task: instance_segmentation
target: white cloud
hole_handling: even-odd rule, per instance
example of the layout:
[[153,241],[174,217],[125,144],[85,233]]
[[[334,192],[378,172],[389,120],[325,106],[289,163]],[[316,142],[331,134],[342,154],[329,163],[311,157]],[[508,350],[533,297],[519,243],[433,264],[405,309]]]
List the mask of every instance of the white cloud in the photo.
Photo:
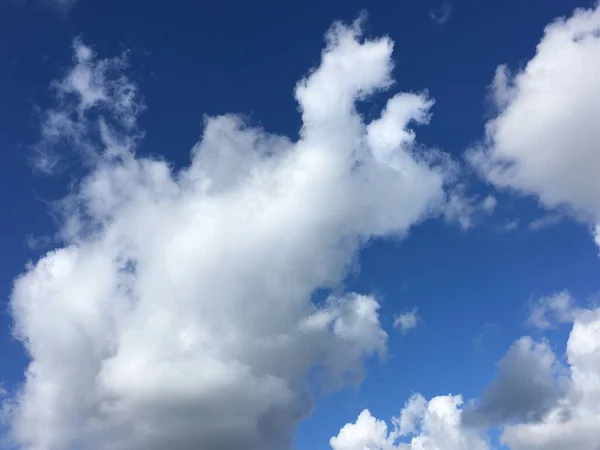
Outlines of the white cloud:
[[[91,49],[76,41],[74,66],[63,80],[55,83],[60,103],[45,116],[40,147],[43,155],[65,145],[83,157],[90,170],[62,203],[64,216],[60,233],[65,245],[49,252],[16,279],[10,303],[17,334],[31,357],[22,392],[9,403],[13,437],[24,450],[56,450],[75,446],[88,449],[288,449],[296,423],[311,411],[308,377],[316,368],[330,386],[360,381],[363,358],[385,351],[386,337],[378,318],[379,303],[371,296],[347,292],[318,306],[310,302],[314,289],[340,285],[360,245],[372,238],[404,235],[412,225],[440,211],[444,202],[445,169],[432,163],[432,154],[416,149],[413,126],[427,122],[432,101],[424,94],[401,93],[391,97],[380,119],[366,125],[354,107],[355,102],[392,86],[392,42],[387,38],[362,41],[359,23],[349,27],[336,23],[329,32],[320,66],[296,85],[303,125],[298,142],[251,127],[234,114],[207,118],[202,139],[192,150],[190,166],[175,173],[165,161],[134,155],[140,133],[135,123],[140,107],[136,88],[123,74],[124,58],[98,60]],[[431,401],[431,420],[456,417],[456,400]]]
[[563,367],[547,341],[536,342],[528,335],[516,341],[498,365],[498,374],[479,401],[470,403],[464,408],[461,396],[439,396],[428,401],[417,393],[408,401],[398,417],[392,419],[393,428],[389,430],[386,423],[373,417],[368,410],[362,412],[355,423],[346,424],[330,442],[332,450],[451,450],[490,449],[481,427],[501,426],[501,441],[509,450],[597,450],[600,439],[600,329],[600,308],[592,309],[579,309],[574,315],[574,321],[567,345],[568,367]]
[[417,314],[417,309],[416,307],[411,310],[404,313],[400,314],[395,318],[394,323],[394,327],[398,328],[404,333],[408,332],[411,329],[415,328],[418,324],[419,318]]
[[335,437],[331,438],[330,443],[332,450],[486,450],[490,448],[487,440],[476,431],[462,426],[462,400],[460,396],[439,396],[428,401],[416,393],[406,404],[399,417],[392,420],[393,429],[389,431],[386,423],[373,417],[367,409],[362,412],[355,423],[346,424]]
[[35,168],[45,173],[52,173],[60,167],[61,157],[60,150],[75,149],[85,163],[93,165],[99,163],[96,145],[96,136],[90,130],[95,129],[106,141],[111,128],[121,136],[124,142],[110,146],[107,151],[128,151],[140,136],[136,132],[138,114],[143,108],[136,86],[125,77],[114,75],[127,67],[127,60],[123,57],[97,60],[93,50],[77,39],[73,43],[73,58],[74,66],[64,78],[53,83],[52,87],[58,101],[56,107],[46,110],[43,115],[41,138],[34,148],[33,161]]
[[488,180],[499,188],[511,188],[524,194],[535,195],[544,206],[550,209],[567,208],[577,219],[593,225],[600,224],[600,151],[600,126],[600,83],[600,5],[594,9],[578,10],[569,19],[559,19],[548,25],[536,53],[523,70],[512,75],[504,65],[498,69],[491,89],[499,111],[497,117],[487,123],[485,144],[479,149],[470,152],[469,159]]
[[533,326],[542,329],[546,329],[553,328],[557,325],[572,322],[578,310],[574,300],[568,291],[563,291],[552,295],[543,297],[533,304],[527,322]]
[[531,450],[543,448],[549,450],[597,450],[600,439],[600,362],[600,308],[591,310],[582,310],[577,313],[567,345],[567,355],[570,372],[570,382],[567,395],[538,422],[534,423],[505,426],[501,440],[513,450]]
[[467,230],[478,224],[483,218],[492,214],[496,206],[497,202],[493,196],[488,196],[482,199],[477,195],[468,195],[466,185],[457,182],[456,184],[448,188],[445,205],[443,209],[444,219],[449,223],[457,223],[463,230]]

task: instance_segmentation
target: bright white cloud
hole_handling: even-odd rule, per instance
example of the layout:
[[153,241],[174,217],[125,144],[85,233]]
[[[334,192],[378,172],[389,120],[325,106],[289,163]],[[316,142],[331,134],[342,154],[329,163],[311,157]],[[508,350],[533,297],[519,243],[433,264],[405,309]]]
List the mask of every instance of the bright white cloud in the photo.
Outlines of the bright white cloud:
[[548,26],[534,56],[521,71],[512,75],[504,65],[498,68],[492,87],[492,93],[499,111],[498,115],[486,124],[486,139],[482,148],[472,151],[468,158],[488,180],[499,188],[511,188],[524,194],[535,195],[546,208],[566,208],[579,220],[595,225],[600,224],[600,150],[600,82],[600,5],[594,9],[578,10],[569,19],[558,19]]
[[373,417],[367,409],[362,412],[355,423],[346,424],[335,437],[331,438],[330,443],[332,450],[486,450],[490,448],[487,439],[476,431],[462,426],[462,400],[460,396],[439,396],[428,401],[416,393],[406,404],[401,412],[400,417],[392,419],[393,429],[389,431],[386,423]]
[[563,291],[552,295],[543,297],[533,304],[531,310],[530,315],[528,319],[528,323],[538,328],[543,329],[553,328],[557,325],[572,322],[578,310],[574,300],[568,291]]
[[[303,125],[298,142],[251,127],[234,114],[207,118],[202,139],[192,150],[190,166],[175,173],[166,161],[136,156],[136,117],[141,108],[136,88],[122,73],[124,59],[98,60],[91,49],[76,41],[74,66],[64,79],[54,84],[60,103],[45,116],[39,149],[53,169],[56,147],[68,147],[80,155],[91,169],[62,203],[64,216],[60,233],[65,245],[47,253],[16,279],[10,303],[17,334],[31,357],[22,391],[9,405],[14,440],[28,450],[61,450],[72,445],[87,449],[288,449],[296,423],[311,411],[307,376],[318,369],[322,380],[333,386],[360,380],[363,358],[385,351],[386,337],[378,318],[379,303],[371,296],[347,292],[318,306],[310,301],[316,288],[339,286],[361,243],[380,236],[403,236],[412,225],[440,211],[444,201],[445,166],[434,165],[435,155],[416,148],[412,126],[427,123],[432,102],[425,94],[401,93],[391,97],[380,118],[366,125],[354,107],[355,102],[392,86],[392,43],[389,39],[361,40],[359,23],[349,27],[337,24],[329,31],[320,66],[298,83],[295,93],[302,113]],[[430,401],[422,426],[425,440],[453,439],[459,400],[451,398]]]
[[404,313],[400,314],[395,318],[394,322],[394,326],[400,329],[403,334],[414,328],[418,325],[419,318],[417,313],[417,309],[416,307],[411,310]]

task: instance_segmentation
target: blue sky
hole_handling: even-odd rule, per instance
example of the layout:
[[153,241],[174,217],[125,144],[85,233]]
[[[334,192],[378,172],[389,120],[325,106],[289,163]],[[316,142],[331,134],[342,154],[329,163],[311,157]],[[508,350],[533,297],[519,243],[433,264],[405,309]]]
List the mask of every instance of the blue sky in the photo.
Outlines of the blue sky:
[[600,311],[597,307],[598,277],[600,136],[593,125],[600,119],[600,9],[594,1],[353,1],[198,4],[190,1],[19,0],[0,4],[0,125],[2,207],[0,269],[0,382],[4,392],[3,435],[7,448],[45,450],[87,448],[265,449],[404,450],[596,448],[600,409],[580,398],[600,399]]

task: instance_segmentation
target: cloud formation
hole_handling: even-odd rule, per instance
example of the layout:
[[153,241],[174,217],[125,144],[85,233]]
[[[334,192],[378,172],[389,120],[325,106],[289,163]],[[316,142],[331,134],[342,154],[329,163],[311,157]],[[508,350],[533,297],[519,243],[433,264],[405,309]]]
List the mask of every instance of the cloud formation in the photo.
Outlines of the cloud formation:
[[541,448],[551,450],[597,450],[600,439],[600,371],[600,308],[585,310],[580,310],[577,314],[567,344],[567,358],[569,366],[569,375],[566,393],[555,406],[545,413],[541,420],[533,423],[523,423],[505,427],[502,436],[502,441],[513,450],[532,450]]
[[498,364],[498,372],[496,378],[486,389],[476,407],[467,409],[464,416],[465,424],[471,426],[484,426],[499,425],[515,422],[530,422],[538,420],[554,406],[563,394],[562,388],[558,380],[559,365],[555,356],[547,342],[536,343],[529,337],[523,337],[514,343]]
[[402,410],[400,416],[392,419],[392,429],[388,430],[386,423],[373,417],[367,409],[361,412],[356,422],[344,425],[337,436],[329,440],[333,450],[485,450],[491,448],[481,429],[490,426],[501,426],[501,443],[511,450],[536,450],[540,449],[559,450],[597,450],[600,439],[600,329],[600,308],[579,310],[576,314],[567,345],[567,368],[561,365],[547,342],[537,342],[526,336],[516,341],[498,365],[498,373],[479,401],[463,406],[462,396],[439,396],[428,401],[419,394],[413,395]]
[[566,209],[572,216],[594,228],[596,239],[600,244],[600,195],[600,176],[600,129],[597,125],[600,120],[600,52],[600,4],[593,9],[577,10],[569,19],[558,19],[546,27],[544,35],[537,48],[536,54],[522,71],[512,74],[506,66],[498,67],[492,86],[492,92],[498,112],[497,116],[487,123],[485,143],[481,147],[470,152],[468,158],[486,179],[499,188],[509,188],[524,194],[537,196],[542,205],[550,209]]
[[[14,440],[28,450],[97,449],[288,449],[296,424],[311,411],[311,384],[315,377],[332,387],[360,381],[363,359],[385,351],[387,337],[380,325],[375,297],[348,291],[317,305],[310,300],[315,289],[339,286],[362,243],[381,236],[402,236],[415,224],[439,212],[444,203],[445,168],[438,155],[416,147],[413,126],[427,123],[433,101],[424,94],[400,93],[390,97],[379,119],[365,124],[354,104],[392,86],[391,39],[362,40],[359,22],[349,26],[337,23],[328,31],[320,65],[297,84],[295,91],[303,122],[298,142],[251,126],[237,115],[207,117],[202,138],[192,150],[190,166],[175,172],[166,161],[134,154],[141,135],[135,118],[143,108],[136,87],[124,74],[125,58],[101,59],[79,40],[74,43],[74,65],[65,77],[54,84],[59,103],[45,114],[38,151],[42,167],[50,171],[57,165],[57,151],[72,150],[90,169],[61,203],[63,216],[59,235],[65,244],[47,253],[15,280],[10,303],[16,334],[31,358],[22,390],[6,404]],[[442,414],[454,417],[458,399],[428,403],[434,418]]]
[[400,416],[392,419],[393,429],[389,431],[386,423],[373,417],[368,410],[362,411],[355,423],[346,424],[335,437],[331,438],[330,445],[333,450],[486,450],[490,448],[487,440],[475,430],[463,427],[461,418],[462,414],[462,398],[458,396],[438,396],[428,401],[420,395],[416,393],[405,405],[401,412]]

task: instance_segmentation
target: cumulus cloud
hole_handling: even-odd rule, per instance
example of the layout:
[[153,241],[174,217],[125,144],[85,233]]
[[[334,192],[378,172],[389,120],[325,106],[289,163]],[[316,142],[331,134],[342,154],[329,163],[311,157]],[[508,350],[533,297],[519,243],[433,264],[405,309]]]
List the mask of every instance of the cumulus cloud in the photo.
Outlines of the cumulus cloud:
[[394,323],[394,327],[399,328],[403,334],[414,328],[418,325],[419,318],[417,313],[417,309],[416,307],[411,310],[404,313],[400,314],[395,318]]
[[527,321],[532,326],[542,329],[546,329],[553,328],[559,324],[569,323],[573,321],[578,309],[572,296],[568,291],[563,291],[553,295],[542,297],[532,305],[529,317]]
[[[74,66],[54,87],[59,103],[44,116],[39,152],[45,169],[56,168],[56,150],[69,149],[85,161],[88,172],[61,203],[62,219],[59,235],[65,244],[45,254],[15,280],[10,303],[16,334],[31,358],[22,390],[7,404],[13,439],[25,450],[51,450],[75,447],[89,449],[288,449],[296,424],[311,411],[311,380],[318,379],[333,387],[360,381],[363,359],[385,351],[387,337],[380,324],[376,297],[347,292],[315,304],[310,299],[316,289],[340,286],[360,246],[372,238],[405,235],[411,226],[439,212],[444,203],[445,169],[432,154],[415,145],[414,126],[427,123],[432,102],[425,94],[401,93],[391,96],[379,118],[365,124],[354,104],[392,86],[391,39],[362,40],[360,25],[335,24],[328,33],[320,65],[298,83],[295,90],[303,125],[297,142],[249,125],[238,115],[207,117],[202,138],[192,150],[190,166],[175,172],[166,161],[134,154],[141,135],[136,118],[142,107],[135,85],[124,75],[125,58],[101,59],[79,40],[74,43]],[[430,401],[422,420],[424,433],[438,433],[429,421],[450,420],[448,427],[456,427],[457,399]]]
[[496,425],[514,422],[529,422],[538,420],[556,404],[563,394],[562,388],[558,380],[558,374],[560,367],[554,354],[547,342],[537,343],[527,336],[514,343],[507,353],[498,364],[498,372],[496,378],[485,391],[476,407],[467,409],[464,418],[465,424],[472,426],[483,426]]
[[458,396],[439,396],[428,401],[417,393],[406,404],[402,410],[400,416],[392,419],[393,429],[389,431],[386,423],[373,417],[367,409],[362,412],[355,423],[346,424],[335,437],[331,438],[330,445],[333,450],[486,450],[490,448],[487,439],[474,430],[462,426],[462,398]]
[[355,423],[348,423],[329,441],[333,450],[450,450],[490,449],[489,442],[482,433],[484,427],[499,426],[501,431],[500,442],[511,450],[569,450],[573,449],[597,450],[600,439],[600,329],[600,308],[578,310],[574,316],[573,326],[567,344],[567,368],[562,365],[546,341],[538,342],[527,336],[516,341],[499,363],[497,375],[479,400],[463,405],[461,396],[439,396],[428,401],[419,394],[413,395],[402,410],[400,416],[392,419],[392,427],[372,416],[368,409],[362,412]]
[[600,4],[592,9],[578,9],[569,19],[558,19],[546,27],[543,38],[538,45],[536,54],[521,71],[511,74],[506,66],[499,66],[492,87],[492,92],[498,111],[498,115],[487,123],[485,142],[481,147],[470,152],[468,158],[487,180],[500,188],[509,188],[524,194],[535,195],[545,207],[567,209],[574,217],[594,227],[594,233],[598,234],[600,219],[600,151],[600,129],[597,125],[600,120],[600,39]]
[[568,389],[565,396],[537,422],[512,425],[504,428],[501,440],[513,450],[532,450],[541,448],[551,450],[597,450],[600,439],[600,362],[600,308],[583,310],[577,313],[567,344],[567,357],[569,365],[569,380]]

